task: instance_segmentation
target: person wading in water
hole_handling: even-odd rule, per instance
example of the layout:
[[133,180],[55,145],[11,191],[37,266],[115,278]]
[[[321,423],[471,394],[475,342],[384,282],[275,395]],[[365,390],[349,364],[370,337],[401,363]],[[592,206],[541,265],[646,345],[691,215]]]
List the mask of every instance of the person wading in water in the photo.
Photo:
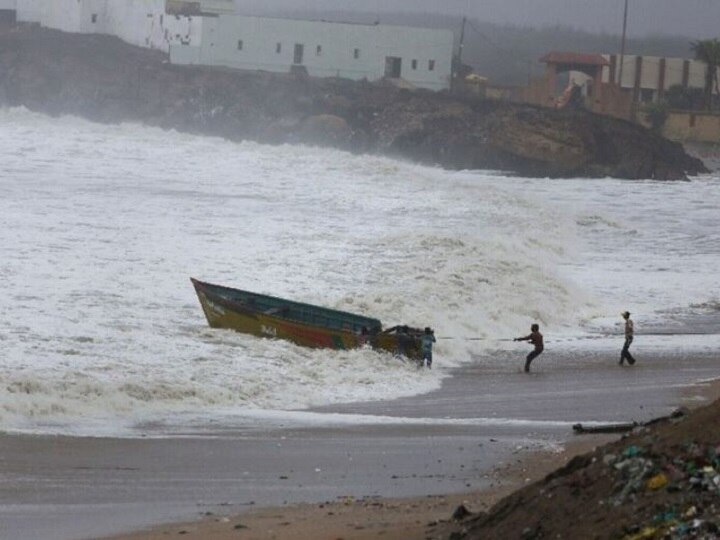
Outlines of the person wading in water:
[[527,355],[524,370],[526,373],[530,371],[530,365],[533,359],[534,359],[542,353],[544,349],[543,335],[539,331],[539,324],[531,324],[531,333],[527,336],[515,338],[513,341],[527,341],[534,345],[534,350]]
[[425,327],[424,334],[421,338],[422,354],[422,361],[421,366],[426,363],[427,367],[430,369],[432,365],[432,349],[433,345],[436,341],[433,330],[429,327]]
[[621,367],[626,359],[629,365],[634,365],[636,361],[629,351],[629,348],[633,341],[634,337],[634,324],[630,316],[630,312],[625,311],[621,314],[625,321],[625,326],[624,330],[625,340],[621,353],[619,364]]

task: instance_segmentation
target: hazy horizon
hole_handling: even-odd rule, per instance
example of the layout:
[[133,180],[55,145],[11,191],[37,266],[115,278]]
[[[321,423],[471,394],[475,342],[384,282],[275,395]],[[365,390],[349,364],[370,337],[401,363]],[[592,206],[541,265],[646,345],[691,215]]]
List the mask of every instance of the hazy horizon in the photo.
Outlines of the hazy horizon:
[[[561,25],[597,33],[621,34],[624,0],[507,0],[484,0],[478,3],[467,0],[446,0],[440,5],[434,0],[371,0],[360,6],[349,0],[236,0],[237,12],[246,14],[291,11],[306,11],[321,19],[324,11],[371,14],[382,22],[382,14],[399,12],[467,16],[477,21],[539,28]],[[720,2],[712,0],[629,0],[628,21],[628,35],[635,37],[661,34],[687,36],[697,40],[720,36]]]

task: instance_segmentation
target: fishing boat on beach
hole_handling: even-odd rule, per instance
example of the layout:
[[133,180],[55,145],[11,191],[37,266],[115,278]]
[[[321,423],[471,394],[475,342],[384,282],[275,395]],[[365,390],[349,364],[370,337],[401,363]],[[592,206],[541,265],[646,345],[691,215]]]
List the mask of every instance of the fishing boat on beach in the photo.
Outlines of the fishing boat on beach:
[[418,361],[421,357],[421,330],[399,325],[384,330],[381,322],[377,319],[351,313],[208,283],[191,278],[194,287],[210,327],[229,329],[261,337],[289,340],[299,345],[318,348],[351,349],[367,344],[376,349],[402,355]]

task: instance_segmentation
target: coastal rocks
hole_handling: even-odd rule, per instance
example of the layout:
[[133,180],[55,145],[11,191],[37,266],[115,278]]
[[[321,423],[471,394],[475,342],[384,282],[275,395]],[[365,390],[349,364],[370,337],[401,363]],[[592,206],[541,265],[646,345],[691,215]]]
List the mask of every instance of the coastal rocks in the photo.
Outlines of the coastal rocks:
[[299,141],[302,141],[306,143],[338,147],[346,147],[350,142],[352,135],[352,131],[346,120],[336,115],[324,114],[307,117],[300,125],[296,133]]
[[480,168],[504,170],[527,176],[570,177],[602,177],[609,176],[632,179],[655,179],[662,180],[683,179],[690,175],[706,172],[702,162],[687,155],[679,144],[664,139],[640,126],[583,111],[563,112],[505,103],[459,103],[436,98],[430,102],[424,95],[408,103],[393,104],[380,112],[372,125],[379,150],[450,168]]
[[30,26],[0,29],[0,105],[21,106],[52,115],[73,114],[101,122],[132,121],[194,133],[275,144],[304,143],[395,156],[453,169],[494,169],[527,176],[552,177],[599,177],[681,179],[707,171],[700,161],[687,155],[682,147],[634,124],[581,111],[564,112],[496,101],[462,99],[443,93],[403,89],[391,85],[333,79],[313,79],[291,75],[171,65],[162,53],[134,47],[108,36],[71,34]]

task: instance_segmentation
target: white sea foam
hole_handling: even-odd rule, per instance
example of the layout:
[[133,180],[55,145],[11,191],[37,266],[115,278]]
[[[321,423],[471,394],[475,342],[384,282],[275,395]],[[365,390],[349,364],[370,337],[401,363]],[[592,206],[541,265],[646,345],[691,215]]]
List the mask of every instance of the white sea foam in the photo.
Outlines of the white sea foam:
[[[271,147],[175,133],[133,125],[103,126],[68,117],[52,119],[20,109],[0,111],[0,269],[6,289],[1,298],[0,429],[52,430],[49,426],[84,426],[96,433],[189,411],[209,417],[229,411],[300,409],[318,405],[412,395],[436,389],[451,367],[478,360],[501,339],[524,333],[535,320],[555,336],[572,341],[589,331],[615,332],[620,309],[642,313],[649,322],[675,308],[678,318],[701,305],[717,305],[720,293],[716,275],[719,247],[717,177],[682,183],[520,179],[479,172],[450,172],[386,159],[298,146]],[[385,323],[435,327],[439,339],[434,371],[420,371],[392,357],[367,350],[343,351],[312,350],[207,327],[189,281],[191,277],[378,317]]]

